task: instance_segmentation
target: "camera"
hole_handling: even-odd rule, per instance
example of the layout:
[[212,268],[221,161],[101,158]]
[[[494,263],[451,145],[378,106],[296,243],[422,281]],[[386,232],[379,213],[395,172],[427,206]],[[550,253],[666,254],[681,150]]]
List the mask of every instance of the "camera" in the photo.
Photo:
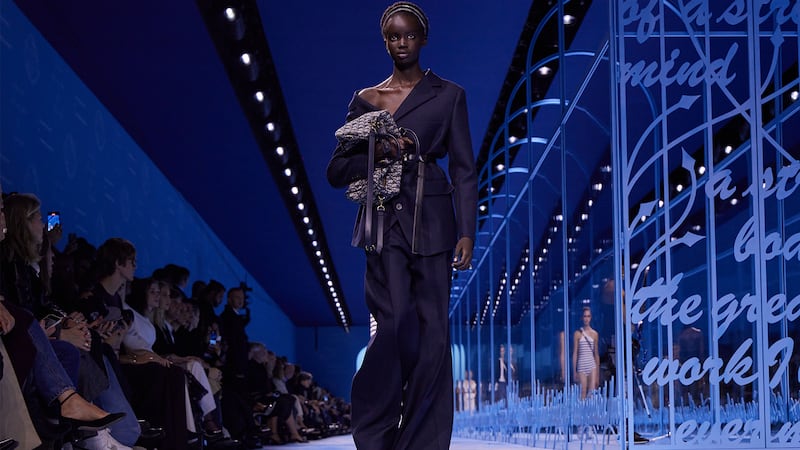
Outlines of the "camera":
[[47,232],[51,231],[57,226],[61,225],[60,218],[60,213],[57,211],[50,211],[47,216]]

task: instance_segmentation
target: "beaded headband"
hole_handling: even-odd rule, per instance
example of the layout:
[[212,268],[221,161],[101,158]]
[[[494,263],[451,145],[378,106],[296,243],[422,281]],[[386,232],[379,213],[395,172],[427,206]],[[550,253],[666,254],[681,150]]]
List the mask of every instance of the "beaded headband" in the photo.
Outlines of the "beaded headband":
[[422,27],[424,36],[427,37],[428,33],[428,19],[420,7],[413,3],[409,2],[396,2],[386,9],[381,18],[381,29],[382,31],[390,17],[397,13],[402,12],[409,13],[416,17]]

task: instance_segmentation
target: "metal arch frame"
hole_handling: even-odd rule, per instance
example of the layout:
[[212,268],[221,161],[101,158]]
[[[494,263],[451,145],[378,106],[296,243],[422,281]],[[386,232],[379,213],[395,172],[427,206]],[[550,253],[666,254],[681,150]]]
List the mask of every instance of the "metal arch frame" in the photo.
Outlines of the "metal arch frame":
[[[782,122],[797,112],[797,105],[780,110],[770,124],[762,125],[761,105],[774,99],[780,99],[780,95],[798,83],[794,82],[780,85],[781,74],[775,70],[781,43],[776,43],[772,61],[762,86],[760,50],[762,46],[761,39],[775,36],[777,32],[763,33],[760,26],[760,2],[750,0],[740,3],[748,8],[747,19],[739,25],[748,27],[745,33],[712,33],[706,20],[704,31],[688,33],[666,33],[663,28],[664,7],[679,15],[671,3],[667,1],[660,2],[660,32],[648,38],[659,40],[660,64],[664,63],[665,39],[677,37],[692,38],[699,55],[704,54],[702,49],[710,49],[711,38],[736,36],[747,39],[748,74],[746,99],[741,103],[728,96],[735,109],[728,115],[713,116],[710,102],[704,102],[705,123],[675,139],[666,140],[666,121],[654,121],[662,130],[657,156],[644,163],[633,178],[624,179],[635,166],[627,167],[635,157],[636,148],[629,161],[625,127],[625,91],[631,87],[622,83],[621,78],[614,78],[614,117],[620,126],[614,129],[615,157],[614,170],[619,188],[615,196],[615,209],[622,220],[618,222],[615,258],[628,273],[632,273],[630,255],[625,251],[627,244],[644,226],[635,227],[628,216],[628,190],[642,172],[661,159],[662,182],[667,184],[669,151],[690,135],[705,132],[705,148],[713,149],[713,125],[737,114],[744,116],[752,131],[750,138],[722,163],[715,163],[710,151],[706,151],[705,162],[708,172],[704,180],[693,180],[692,187],[702,186],[715,170],[731,165],[736,158],[752,156],[747,163],[750,181],[760,180],[764,169],[764,150],[762,146],[772,139],[768,132],[775,130],[778,141],[772,141],[777,162],[792,157],[781,147],[783,129]],[[755,367],[759,374],[756,380],[747,385],[757,389],[758,420],[763,428],[753,435],[749,444],[727,443],[728,448],[781,447],[769,426],[771,415],[767,369],[770,365],[765,357],[766,347],[770,344],[767,327],[759,326],[752,336],[757,338],[757,355]],[[753,200],[747,209],[756,222],[755,236],[757,251],[751,271],[755,296],[761,300],[761,312],[767,308],[767,287],[766,262],[763,256],[766,247],[765,200],[768,195],[762,189],[753,189]],[[705,198],[707,239],[706,254],[709,279],[707,286],[709,299],[717,299],[716,261],[727,252],[718,252],[716,245],[716,217],[713,198]],[[620,26],[621,18],[620,14],[613,14],[610,20],[611,28],[616,32],[614,49],[621,53],[614,59],[616,65],[625,62],[625,40],[633,35]],[[664,216],[667,239],[673,232],[670,205],[685,201],[691,205],[691,191],[670,198],[669,191],[665,185],[666,205],[658,214]],[[669,416],[668,423],[671,439],[670,448],[686,447],[675,439],[676,424],[673,385],[669,384]],[[712,409],[715,424],[720,424],[721,402],[719,390],[712,390]],[[719,351],[714,338],[717,334],[712,310],[708,317],[713,333],[709,336],[712,357],[719,357]],[[666,279],[671,279],[671,248],[664,251]],[[784,229],[783,201],[778,201],[778,229]],[[761,91],[771,81],[775,84],[776,93],[762,98]],[[635,292],[636,279],[630,276],[624,281],[627,292]],[[785,288],[786,262],[782,260],[778,283]],[[711,85],[707,81],[703,85],[703,99],[711,98]],[[664,80],[659,85],[663,108],[667,107]],[[629,321],[630,317],[618,317],[618,329]],[[786,336],[786,318],[781,323],[781,336]],[[708,444],[700,437],[694,449]],[[672,341],[672,327],[667,327],[667,340]],[[629,396],[633,388],[629,381],[624,386]],[[623,301],[618,291],[616,304],[620,309]],[[667,345],[666,358],[672,359],[672,349]],[[781,33],[782,37],[797,36],[797,32]],[[678,226],[684,221],[680,216],[673,222]],[[631,405],[627,412],[631,417],[634,412]],[[632,430],[625,434],[632,438]],[[766,320],[763,315],[756,321]],[[625,366],[631,367],[630,358]],[[706,65],[711,59],[704,59]],[[700,40],[704,40],[700,50]]]
[[[718,117],[707,120],[703,125],[675,138],[668,138],[666,126],[658,120],[661,115],[656,113],[655,95],[661,96],[660,109],[668,108],[664,86],[656,86],[653,90],[640,87],[651,108],[652,122],[656,123],[649,138],[653,140],[653,157],[647,158],[639,165],[657,173],[653,180],[656,193],[661,185],[665,186],[664,192],[665,208],[656,211],[651,218],[641,224],[628,218],[630,210],[628,206],[630,190],[626,191],[624,183],[635,183],[641,176],[642,170],[634,171],[636,166],[627,159],[628,139],[632,137],[625,134],[626,91],[634,89],[620,82],[619,62],[625,60],[625,40],[635,35],[625,31],[619,16],[618,5],[616,3],[609,12],[609,26],[612,31],[611,44],[605,48],[610,53],[609,68],[611,75],[612,105],[612,121],[610,131],[604,128],[600,122],[595,119],[595,124],[612,136],[612,163],[615,180],[615,187],[613,196],[615,216],[623,219],[614,221],[614,247],[613,252],[615,267],[624,267],[629,276],[623,278],[621,271],[615,269],[615,279],[618,286],[626,285],[625,290],[630,293],[629,300],[635,292],[636,280],[642,278],[642,271],[633,275],[631,256],[629,252],[631,239],[644,232],[650,226],[661,226],[655,218],[664,218],[664,231],[659,229],[658,235],[664,234],[669,238],[674,231],[673,224],[680,224],[687,213],[686,209],[675,216],[670,207],[682,202],[693,203],[692,198],[693,193],[688,191],[674,196],[666,188],[669,182],[669,168],[667,152],[676,149],[679,144],[694,134],[709,130],[715,125],[730,117]],[[553,105],[557,104],[564,108],[563,120],[552,137],[543,141],[544,147],[541,153],[533,151],[534,141],[524,142],[520,138],[512,145],[508,144],[509,121],[524,113],[529,113],[529,108],[522,108],[511,113],[509,106],[506,111],[505,122],[494,136],[490,149],[498,144],[498,139],[505,137],[504,145],[496,150],[490,150],[489,163],[492,167],[494,159],[502,154],[505,158],[505,171],[491,176],[483,187],[505,174],[511,168],[508,162],[509,150],[522,145],[528,145],[531,149],[526,154],[528,161],[528,179],[519,193],[512,193],[509,188],[504,192],[487,196],[483,201],[504,196],[509,200],[502,214],[494,211],[490,203],[490,235],[483,248],[478,267],[482,267],[486,263],[492,264],[491,249],[498,245],[498,230],[502,229],[509,230],[511,221],[520,201],[525,198],[526,190],[530,199],[530,188],[536,177],[541,177],[542,163],[549,155],[559,138],[563,139],[565,122],[576,106],[578,96],[569,102],[563,97],[567,94],[562,87],[560,101],[550,99]],[[742,158],[751,154],[759,157],[749,165],[751,179],[759,179],[764,168],[762,146],[769,142],[775,146],[776,158],[780,161],[793,157],[786,152],[780,153],[783,131],[782,123],[796,114],[800,106],[793,104],[784,109],[780,107],[772,123],[762,126],[759,107],[761,102],[773,99],[779,102],[780,96],[798,85],[797,80],[784,84],[779,83],[776,78],[782,75],[774,70],[776,66],[773,61],[773,66],[764,72],[769,74],[767,84],[771,79],[775,84],[775,93],[762,98],[759,94],[761,86],[754,82],[749,83],[750,97],[742,104],[749,109],[747,120],[755,131],[751,138],[736,149],[729,158],[720,163],[714,163],[710,150],[705,153],[707,167],[720,170],[733,163],[735,158]],[[748,39],[748,72],[755,74],[760,73],[758,53],[761,45],[759,39],[771,37],[773,34],[761,32],[758,22],[758,14],[750,14],[749,19],[743,23],[749,30],[745,32],[710,32],[706,24],[706,32],[689,33],[665,32],[662,18],[660,32],[652,36],[659,40],[662,51],[660,62],[664,60],[664,42],[668,39],[702,36],[707,41],[716,37],[736,37]],[[633,384],[631,380],[631,356],[630,342],[625,342],[621,333],[616,333],[618,338],[617,348],[627,348],[627,352],[618,352],[618,368],[626,367],[627,377],[617,377],[619,392],[627,392],[628,397],[632,396]],[[673,440],[676,433],[673,388],[669,385],[669,432]],[[753,270],[759,285],[756,292],[766,292],[766,282],[765,265],[762,260]],[[515,85],[511,97],[515,97],[524,82],[526,87],[527,104],[530,105],[530,83],[525,83],[533,73],[528,69],[522,79]],[[759,191],[752,208],[759,217],[764,217],[765,209],[765,194]],[[715,259],[724,254],[713,247],[707,247],[709,268],[715,281]],[[626,439],[622,444],[632,448],[633,430],[622,420],[619,425]],[[716,226],[713,200],[707,204],[707,229],[712,231]],[[677,8],[670,0],[660,0],[658,7],[663,18],[665,8],[679,16]],[[757,231],[759,250],[764,251],[766,230],[764,223],[759,223]],[[476,280],[474,271],[464,283],[468,287],[474,284],[478,289],[479,298],[483,298],[480,277]],[[760,417],[765,420],[769,415],[767,399],[764,395],[762,401],[758,404]],[[542,213],[533,202],[528,201],[528,222],[533,225],[535,212]],[[615,319],[617,330],[625,330],[628,318],[619,313]],[[666,264],[657,266],[658,273],[667,273],[667,278],[671,278],[671,264],[668,259]],[[561,144],[562,170],[566,167],[565,158],[574,157],[565,146]],[[617,311],[621,311],[624,301],[621,294],[621,290],[617,290],[615,301]],[[769,392],[764,376],[758,379],[758,392]],[[758,333],[760,343],[769,343],[765,326]],[[694,185],[701,186],[709,179],[710,174],[693,179]],[[766,442],[771,438],[769,427],[765,425],[763,442],[765,446],[774,447]],[[704,135],[705,148],[712,148],[712,133],[708,132]],[[759,4],[756,0],[735,0],[740,1],[752,10]],[[537,30],[537,37],[545,23],[555,14],[555,7],[540,24]],[[766,367],[764,352],[759,351],[758,360],[758,367]],[[711,107],[710,102],[703,105],[706,117],[711,117]],[[532,251],[533,242],[533,227],[529,226],[529,247]],[[780,270],[784,273],[779,281],[785,285],[786,264],[785,260]],[[715,298],[716,283],[712,283],[708,298]],[[624,396],[619,396],[619,411],[625,411]],[[509,238],[506,238],[506,259],[509,263],[510,272]],[[767,307],[765,295],[759,295],[762,310]],[[710,98],[710,88],[706,82],[703,97]],[[715,399],[715,413],[719,418],[719,395]],[[783,220],[782,203],[778,205],[778,218]],[[799,34],[793,30],[781,35],[795,37]],[[463,294],[457,297],[452,309],[458,307]],[[632,406],[625,415],[632,418],[634,412]],[[563,57],[563,45],[559,45],[559,57]],[[528,114],[528,130],[531,130],[531,115]],[[563,3],[559,3],[557,8],[559,12],[563,12]],[[772,143],[770,134],[774,129],[776,137]],[[672,352],[670,348],[666,352],[667,358],[672,358]],[[533,284],[530,284],[531,298],[534,294]],[[531,346],[535,349],[535,341],[531,335]],[[597,119],[588,111],[582,110],[590,117]],[[784,321],[781,323],[784,335],[786,329]],[[494,332],[488,339],[494,343]],[[528,48],[530,58],[533,45]],[[588,78],[598,69],[594,67]],[[731,448],[744,446],[730,444]],[[532,313],[531,321],[531,329],[534,325]],[[565,278],[568,270],[562,269]],[[494,277],[490,277],[489,284],[493,283]],[[664,448],[680,448],[673,445]],[[672,340],[671,333],[666,340]],[[621,360],[627,354],[627,361]],[[793,224],[800,220],[799,215]],[[566,178],[562,175],[562,184]],[[754,80],[761,80],[758,75]],[[658,347],[662,347],[660,340]]]

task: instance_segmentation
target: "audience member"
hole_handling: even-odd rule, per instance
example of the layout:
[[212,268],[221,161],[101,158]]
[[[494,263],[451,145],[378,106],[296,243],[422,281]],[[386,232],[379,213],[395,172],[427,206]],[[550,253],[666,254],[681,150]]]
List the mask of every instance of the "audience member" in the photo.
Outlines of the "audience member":
[[235,287],[229,290],[227,296],[227,305],[220,316],[221,330],[226,342],[225,371],[229,373],[229,380],[235,377],[242,378],[247,369],[248,339],[245,329],[250,320],[250,310],[245,303],[245,294],[243,288]]
[[[48,416],[51,408],[57,411],[61,423],[75,429],[103,430],[124,417],[124,413],[110,413],[90,403],[75,390],[81,352],[69,342],[48,338],[60,334],[65,314],[52,306],[44,296],[44,287],[39,276],[40,250],[44,233],[39,199],[29,194],[14,194],[5,199],[4,210],[6,216],[8,237],[0,245],[0,254],[2,270],[0,288],[5,299],[15,306],[11,312],[17,322],[28,322],[27,335],[11,342],[10,355],[11,363],[31,361],[18,366],[21,370],[17,373],[22,385],[30,387],[32,396],[26,398],[28,407],[40,436],[43,440],[57,441],[63,437],[64,430],[54,429]],[[83,346],[89,347],[88,337],[84,335]]]
[[[0,239],[0,384],[25,392],[20,419],[28,409],[35,429],[23,447],[36,447],[37,432],[43,445],[58,448],[68,438],[84,449],[126,450],[135,444],[161,448],[237,448],[241,443],[223,437],[222,425],[251,448],[262,443],[306,442],[306,437],[322,437],[349,429],[349,405],[313,383],[312,375],[259,344],[249,345],[246,328],[251,319],[245,289],[238,287],[228,290],[226,307],[218,317],[216,311],[226,293],[224,285],[216,280],[194,282],[191,299],[184,294],[191,274],[188,268],[170,262],[153,273],[153,279],[135,279],[137,249],[124,238],[110,238],[97,249],[84,238],[71,234],[62,253],[55,246],[63,234],[60,226],[45,231],[39,199],[29,194],[14,194],[0,211],[0,231],[8,227],[8,240]],[[319,428],[306,427],[302,418],[310,417]],[[140,440],[140,422],[149,425]],[[6,432],[0,419],[0,442]],[[3,393],[3,409],[8,404]],[[2,210],[8,211],[8,224]],[[9,372],[15,384],[8,383]]]
[[133,312],[134,320],[129,332],[123,340],[123,353],[120,357],[125,372],[131,383],[133,394],[132,402],[137,415],[151,423],[164,429],[167,438],[161,444],[170,448],[179,448],[186,445],[188,438],[188,421],[192,421],[191,414],[187,414],[187,390],[184,372],[167,359],[153,352],[152,346],[155,341],[156,331],[150,318],[159,304],[160,289],[157,281],[149,279],[136,279],[132,284],[131,294],[126,300],[126,304]]

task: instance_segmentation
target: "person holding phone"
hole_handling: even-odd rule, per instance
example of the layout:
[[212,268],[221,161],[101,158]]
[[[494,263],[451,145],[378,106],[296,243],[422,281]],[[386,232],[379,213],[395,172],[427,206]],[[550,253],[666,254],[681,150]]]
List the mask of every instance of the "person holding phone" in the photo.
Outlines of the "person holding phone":
[[[52,405],[58,412],[60,422],[78,429],[104,429],[126,417],[124,413],[110,413],[90,403],[76,392],[74,381],[77,377],[77,365],[80,357],[77,349],[66,342],[48,339],[44,331],[55,334],[57,326],[46,327],[45,318],[53,308],[44,296],[44,289],[35,270],[41,257],[39,249],[43,241],[44,228],[39,199],[31,194],[13,194],[6,198],[3,205],[6,218],[7,235],[0,244],[0,291],[10,307],[17,311],[15,317],[18,323],[22,317],[29,321],[25,342],[17,349],[9,349],[12,359],[21,361],[30,359],[30,354],[35,355],[20,376],[30,382],[38,396],[48,405]],[[60,348],[58,354],[53,350],[56,345]]]

